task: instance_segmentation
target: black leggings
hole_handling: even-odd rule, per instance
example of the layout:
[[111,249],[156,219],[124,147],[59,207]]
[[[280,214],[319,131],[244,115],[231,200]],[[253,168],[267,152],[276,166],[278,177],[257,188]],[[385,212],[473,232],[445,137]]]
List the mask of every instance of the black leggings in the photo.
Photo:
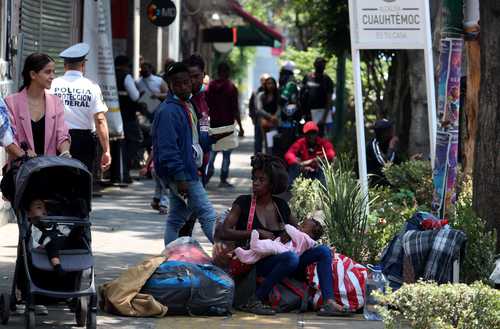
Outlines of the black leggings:
[[84,241],[84,227],[80,226],[72,229],[68,237],[64,236],[57,237],[53,238],[45,245],[45,249],[48,256],[49,260],[55,257],[60,257],[60,250],[79,249],[86,249],[87,247]]

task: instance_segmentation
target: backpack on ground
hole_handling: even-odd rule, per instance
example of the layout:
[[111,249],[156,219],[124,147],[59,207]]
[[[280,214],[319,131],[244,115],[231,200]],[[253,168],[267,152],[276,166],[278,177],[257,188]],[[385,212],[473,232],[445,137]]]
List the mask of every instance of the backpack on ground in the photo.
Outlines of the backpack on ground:
[[181,261],[166,261],[159,266],[152,276],[148,279],[141,292],[152,295],[157,300],[164,305],[168,307],[168,315],[226,315],[231,313],[234,291],[234,281],[221,269],[211,264],[197,264]]
[[272,308],[279,313],[294,311],[306,312],[308,309],[314,295],[314,288],[306,282],[302,282],[295,279],[290,279],[286,278],[280,283],[274,286],[269,296],[269,300]]

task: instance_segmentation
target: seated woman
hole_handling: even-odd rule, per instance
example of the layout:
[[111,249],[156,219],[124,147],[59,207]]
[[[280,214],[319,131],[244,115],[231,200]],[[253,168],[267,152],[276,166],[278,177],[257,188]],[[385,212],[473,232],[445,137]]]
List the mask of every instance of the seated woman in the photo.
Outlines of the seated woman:
[[[227,241],[233,241],[237,247],[244,247],[248,245],[252,230],[257,230],[261,239],[275,239],[283,234],[285,224],[297,227],[297,223],[285,201],[273,195],[282,193],[287,189],[288,177],[284,164],[279,158],[259,154],[252,158],[252,164],[253,195],[242,195],[236,199],[228,216],[222,225],[216,232],[216,238]],[[317,263],[319,281],[325,303],[317,314],[326,316],[343,314],[342,307],[335,303],[333,297],[332,270],[332,255],[330,249],[324,245],[319,245],[306,250],[300,256],[295,252],[289,251],[261,259],[255,263],[257,276],[263,277],[264,280],[249,299],[246,305],[239,307],[245,311],[262,315],[272,315],[276,313],[266,303],[273,286],[288,277],[304,277],[306,267],[310,264]],[[233,256],[232,252],[217,245],[214,250],[214,259],[220,263]],[[248,226],[249,218],[254,221]],[[249,216],[253,210],[254,215]]]

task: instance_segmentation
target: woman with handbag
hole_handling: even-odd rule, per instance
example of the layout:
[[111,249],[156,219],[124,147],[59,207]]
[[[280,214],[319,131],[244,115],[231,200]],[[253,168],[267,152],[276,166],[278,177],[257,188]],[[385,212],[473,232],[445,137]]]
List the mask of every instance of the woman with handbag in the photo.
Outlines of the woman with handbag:
[[[246,246],[249,242],[252,230],[258,230],[261,239],[274,239],[278,237],[285,239],[284,228],[285,223],[297,227],[297,222],[293,216],[287,203],[282,199],[274,196],[286,191],[288,175],[283,163],[279,158],[261,154],[252,157],[252,166],[253,194],[239,196],[235,201],[229,214],[223,224],[216,231],[216,239],[234,242],[234,247]],[[306,268],[309,264],[317,263],[319,280],[325,303],[317,315],[344,315],[342,307],[335,303],[333,297],[332,270],[331,266],[332,256],[330,249],[324,245],[319,245],[308,250],[300,256],[292,252],[287,252],[267,257],[258,261],[255,265],[256,275],[265,278],[258,288],[247,299],[246,303],[238,306],[241,310],[261,315],[274,315],[275,311],[266,304],[269,295],[274,285],[289,277],[296,277],[304,279]],[[227,249],[217,246],[214,251],[214,259],[218,264],[229,263],[229,270],[233,272],[244,272],[243,266],[232,259],[233,254]]]

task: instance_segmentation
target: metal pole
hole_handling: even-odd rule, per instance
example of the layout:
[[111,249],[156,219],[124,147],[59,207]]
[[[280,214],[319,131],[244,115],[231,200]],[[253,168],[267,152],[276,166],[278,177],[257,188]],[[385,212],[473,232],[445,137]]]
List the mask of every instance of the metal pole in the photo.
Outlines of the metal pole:
[[430,153],[432,168],[434,168],[436,145],[436,135],[437,125],[436,120],[437,120],[435,91],[434,68],[433,62],[432,41],[431,33],[430,12],[429,2],[425,1],[425,8],[427,20],[425,24],[426,46],[424,50],[427,92],[428,114],[429,135],[430,147]]
[[173,23],[168,27],[169,39],[169,51],[168,56],[174,60],[179,62],[180,56],[180,31],[181,9],[181,4],[180,0],[174,0],[175,5],[177,10],[177,14],[175,19]]
[[163,64],[163,38],[163,29],[162,27],[158,27],[157,30],[157,66],[156,64],[157,73],[158,73],[162,70]]
[[[355,94],[355,103],[356,125],[357,142],[358,160],[359,176],[362,192],[366,199],[368,204],[368,178],[367,174],[366,151],[365,139],[364,122],[364,115],[362,93],[361,67],[360,54],[360,49],[352,49],[352,56],[353,74],[355,89],[354,96]],[[368,205],[366,209],[368,210]]]
[[140,48],[140,0],[134,0],[134,7],[133,30],[133,76],[136,81],[139,77],[139,70]]

